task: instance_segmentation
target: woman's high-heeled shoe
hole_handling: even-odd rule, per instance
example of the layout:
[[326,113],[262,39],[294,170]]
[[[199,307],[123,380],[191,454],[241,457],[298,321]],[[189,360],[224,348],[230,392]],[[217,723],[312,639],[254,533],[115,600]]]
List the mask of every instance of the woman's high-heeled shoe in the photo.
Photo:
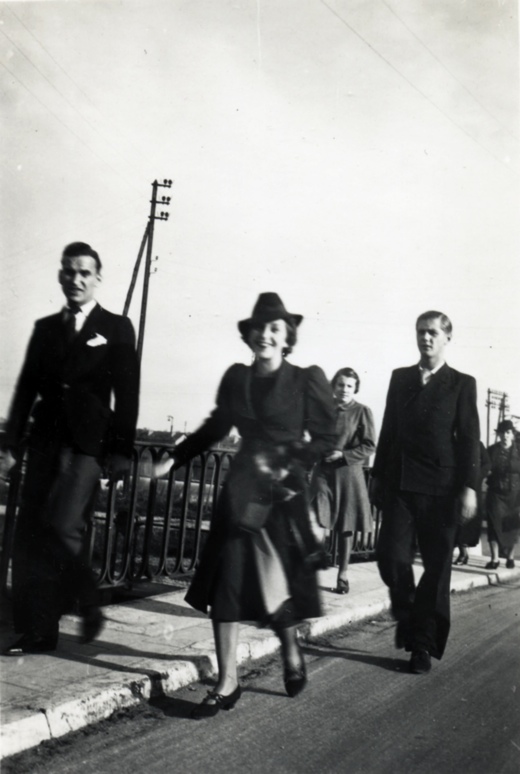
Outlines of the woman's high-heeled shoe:
[[345,579],[338,578],[336,587],[335,592],[341,595],[348,594],[349,592],[349,580]]
[[190,718],[198,720],[215,716],[221,710],[232,710],[241,696],[241,688],[239,684],[232,693],[225,696],[214,691],[209,691],[207,695],[200,704],[195,707],[190,714]]
[[306,667],[302,652],[298,643],[298,649],[300,657],[300,665],[297,667],[290,666],[285,663],[284,672],[284,684],[288,696],[292,698],[298,695],[304,689],[307,682]]

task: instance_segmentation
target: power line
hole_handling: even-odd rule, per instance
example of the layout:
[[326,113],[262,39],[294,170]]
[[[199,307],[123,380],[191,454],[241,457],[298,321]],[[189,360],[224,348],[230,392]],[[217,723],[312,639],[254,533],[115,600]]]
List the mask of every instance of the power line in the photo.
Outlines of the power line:
[[[101,132],[89,121],[57,86],[53,83],[47,77],[38,67],[19,47],[9,36],[5,31],[0,29],[0,31],[10,43],[29,63],[40,75],[80,117],[94,132],[101,136]],[[103,139],[122,159],[127,164],[127,159],[123,158],[114,144],[104,138]],[[45,105],[49,111],[56,117],[56,115]],[[78,139],[80,136],[73,132]],[[34,92],[30,92],[37,98]],[[88,143],[83,143],[89,147]],[[18,78],[17,80],[24,85]],[[13,76],[15,74],[10,71]],[[42,100],[38,100],[43,104]],[[60,122],[65,126],[64,122]]]
[[415,84],[405,75],[388,59],[382,54],[361,34],[324,0],[320,0],[323,6],[357,37],[378,57],[386,64],[410,86],[460,131],[464,134],[483,150],[502,165],[512,174],[519,178],[517,173],[510,167],[498,156],[481,143],[463,127],[461,126],[438,105],[431,99]]
[[[82,89],[78,84],[52,55],[49,51],[11,8],[9,3],[5,3],[11,13],[17,20],[20,25],[25,29],[27,33],[40,47],[51,60],[80,93],[90,104],[99,116],[103,119],[103,118],[90,98]],[[78,111],[77,111],[80,116],[91,125],[94,130],[101,134],[100,130],[94,126]],[[134,143],[132,143],[133,147],[138,155],[144,159],[143,155]],[[117,146],[112,145],[116,149],[117,151]]]
[[88,96],[69,75],[59,63],[50,53],[46,48],[24,23],[16,13],[12,9],[9,3],[4,3],[12,15],[16,18],[19,23],[36,42],[54,63],[79,91],[86,100],[93,104]]
[[518,142],[519,138],[511,132],[509,128],[493,115],[487,107],[480,102],[477,98],[433,52],[424,42],[409,26],[385,0],[380,0],[387,8],[431,56],[461,87],[479,106],[494,121],[513,139]]
[[118,176],[128,184],[135,187],[135,184],[126,178],[98,153],[84,140],[66,124],[62,120],[51,108],[47,105],[27,86],[22,82],[14,72],[3,63],[1,61],[0,64],[25,90],[50,113],[53,117],[91,152]]

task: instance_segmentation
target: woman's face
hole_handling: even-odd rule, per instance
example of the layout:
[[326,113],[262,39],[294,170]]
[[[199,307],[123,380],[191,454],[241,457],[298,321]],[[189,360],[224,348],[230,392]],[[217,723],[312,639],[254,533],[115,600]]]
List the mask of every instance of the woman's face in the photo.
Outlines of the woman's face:
[[287,344],[287,327],[286,322],[282,319],[263,324],[259,324],[249,332],[248,342],[256,358],[263,360],[281,360],[283,356],[283,351]]
[[356,379],[342,375],[337,378],[337,379],[334,385],[334,394],[337,400],[342,403],[349,403],[353,400],[356,389]]
[[503,446],[508,448],[512,445],[514,441],[515,435],[514,431],[510,429],[500,433],[500,440]]

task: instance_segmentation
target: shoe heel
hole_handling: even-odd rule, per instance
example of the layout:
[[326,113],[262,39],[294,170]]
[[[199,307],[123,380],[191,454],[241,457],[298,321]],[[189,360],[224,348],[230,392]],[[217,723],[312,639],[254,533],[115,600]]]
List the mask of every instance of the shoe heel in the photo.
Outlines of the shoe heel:
[[233,710],[236,704],[241,697],[242,693],[240,685],[235,690],[229,697],[229,701],[225,701],[221,703],[221,708],[226,711]]

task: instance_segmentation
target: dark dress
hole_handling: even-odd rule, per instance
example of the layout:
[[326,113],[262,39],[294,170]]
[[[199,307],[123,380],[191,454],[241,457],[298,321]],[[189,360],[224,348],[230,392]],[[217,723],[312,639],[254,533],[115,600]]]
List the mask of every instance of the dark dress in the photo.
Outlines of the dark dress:
[[342,451],[344,458],[331,464],[323,463],[323,468],[327,471],[333,496],[332,519],[337,531],[342,533],[371,532],[373,528],[373,523],[363,466],[368,464],[370,456],[374,451],[376,438],[373,416],[369,408],[353,400],[347,407],[337,409],[336,432],[336,448]]
[[[305,369],[284,362],[272,378],[254,376],[254,368],[237,363],[225,373],[218,391],[216,408],[201,427],[175,449],[177,467],[208,448],[236,426],[242,438],[240,450],[233,460],[219,499],[205,546],[186,599],[195,608],[206,613],[210,607],[212,619],[222,621],[241,621],[274,622],[280,604],[291,620],[285,624],[321,615],[316,569],[307,559],[317,545],[307,519],[308,496],[305,471],[334,446],[334,408],[330,387],[321,369],[315,366]],[[292,472],[284,483],[291,495],[285,500],[276,487],[269,485],[266,499],[265,479],[259,469],[259,460],[282,453]],[[246,530],[240,522],[252,504],[263,507],[267,501],[268,505],[265,525],[259,530]],[[312,440],[303,441],[305,430]]]
[[507,550],[513,548],[518,540],[520,529],[520,454],[515,443],[508,449],[503,449],[500,443],[496,443],[488,448],[491,464],[491,473],[488,479],[488,488],[486,500],[486,513],[488,528],[488,540],[497,542],[502,550]]

